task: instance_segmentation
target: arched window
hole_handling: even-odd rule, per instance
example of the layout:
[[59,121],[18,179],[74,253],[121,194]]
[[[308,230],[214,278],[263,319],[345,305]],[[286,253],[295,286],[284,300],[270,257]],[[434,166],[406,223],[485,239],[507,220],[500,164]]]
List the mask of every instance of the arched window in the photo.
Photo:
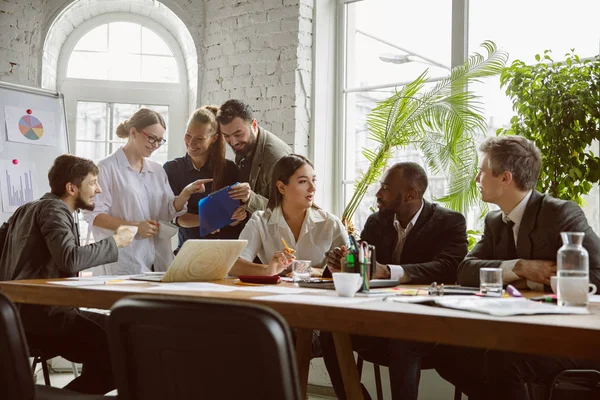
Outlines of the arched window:
[[158,34],[142,25],[130,22],[113,22],[96,27],[88,32],[78,42],[70,56],[67,71],[67,78],[151,82],[178,83],[179,79],[176,59],[168,45]]
[[155,22],[134,15],[126,16],[119,14],[101,16],[85,22],[73,31],[64,44],[59,61],[57,89],[64,94],[70,135],[71,148],[77,155],[98,161],[112,153],[127,141],[116,137],[116,127],[142,106],[157,110],[167,122],[166,144],[153,153],[151,159],[161,164],[184,153],[182,141],[185,120],[187,93],[187,77],[182,54],[178,44],[171,34]]
[[[162,115],[167,125],[165,136],[167,143],[154,152],[151,159],[162,164],[168,160],[184,154],[183,135],[187,110],[188,77],[183,55],[178,43],[171,33],[154,21],[137,15],[114,13],[98,16],[82,23],[68,36],[60,52],[57,71],[57,89],[64,94],[71,151],[78,155],[98,162],[124,145],[127,141],[116,136],[116,127],[142,106],[154,109]],[[80,221],[82,240],[87,237],[88,226],[84,221]]]

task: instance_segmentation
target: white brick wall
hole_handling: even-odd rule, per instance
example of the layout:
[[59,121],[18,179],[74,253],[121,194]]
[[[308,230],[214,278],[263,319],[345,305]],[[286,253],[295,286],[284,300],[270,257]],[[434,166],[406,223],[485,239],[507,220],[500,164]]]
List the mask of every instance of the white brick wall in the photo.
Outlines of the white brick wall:
[[[301,154],[308,154],[310,110],[311,105],[313,0],[211,0],[205,1],[165,0],[161,3],[150,0],[0,0],[0,80],[34,86],[55,87],[58,60],[64,39],[80,24],[100,14],[110,12],[129,12],[157,20],[176,37],[183,51],[190,83],[189,88],[190,108],[203,104],[220,104],[230,98],[240,98],[251,105],[260,124],[282,138]],[[46,35],[58,15],[60,21],[51,29],[46,42],[46,51],[42,52]]]

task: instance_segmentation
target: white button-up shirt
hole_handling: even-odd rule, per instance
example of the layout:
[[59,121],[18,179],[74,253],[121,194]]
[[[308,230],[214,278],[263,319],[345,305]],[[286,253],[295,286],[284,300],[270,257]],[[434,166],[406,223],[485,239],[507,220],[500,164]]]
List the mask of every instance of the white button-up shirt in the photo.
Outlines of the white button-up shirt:
[[248,240],[248,244],[239,257],[252,262],[257,255],[264,264],[268,264],[276,251],[280,251],[284,249],[282,238],[286,241],[289,247],[296,250],[296,259],[303,260],[311,260],[311,267],[324,267],[326,263],[325,252],[344,245],[348,246],[349,239],[346,230],[338,218],[322,209],[312,207],[308,209],[297,242],[283,215],[281,207],[277,207],[273,210],[255,211],[238,238]]
[[[167,175],[161,165],[144,157],[142,172],[131,167],[122,148],[119,148],[116,152],[99,162],[99,174],[98,179],[102,192],[95,197],[95,211],[83,211],[84,219],[91,225],[98,214],[107,214],[113,217],[133,222],[139,222],[148,220],[169,221],[187,212],[187,207],[176,213],[173,203],[175,197],[169,184]],[[155,271],[165,271],[170,265],[174,258],[170,239],[160,239],[157,235],[152,238],[142,238],[137,234],[130,245],[119,249],[119,257],[118,262],[104,265],[94,269],[94,274],[137,274],[151,270],[153,264]],[[94,225],[91,230],[96,241],[114,235],[114,232]]]

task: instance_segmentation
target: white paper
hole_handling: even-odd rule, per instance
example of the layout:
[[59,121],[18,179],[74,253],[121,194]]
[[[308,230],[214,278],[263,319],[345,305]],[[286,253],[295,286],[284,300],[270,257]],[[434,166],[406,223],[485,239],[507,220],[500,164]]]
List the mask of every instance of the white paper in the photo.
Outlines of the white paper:
[[84,281],[70,280],[67,280],[63,281],[48,281],[47,283],[56,285],[67,286],[76,287],[83,286],[100,285],[104,285],[104,281]]
[[183,282],[179,283],[177,282],[175,283],[162,283],[148,288],[148,290],[155,291],[205,291],[224,292],[228,292],[236,290],[236,288],[231,286],[211,283],[201,282]]
[[592,295],[590,296],[589,297],[589,303],[600,303],[600,295]]
[[32,109],[31,115],[27,113],[27,108],[23,107],[18,107],[5,105],[5,117],[6,121],[7,137],[9,141],[29,144],[32,145],[56,146],[56,126],[53,113],[41,110]]
[[94,276],[72,277],[65,278],[69,280],[86,281],[99,281],[120,280],[124,280],[137,275],[98,275]]
[[321,289],[301,288],[285,286],[278,286],[274,285],[270,286],[241,286],[235,286],[236,290],[248,291],[257,292],[264,292],[280,294],[290,294],[309,293],[313,293],[324,292],[325,290]]
[[35,169],[35,164],[31,162],[20,162],[16,164],[8,160],[0,160],[0,188],[2,200],[2,208],[4,212],[14,212],[22,205],[34,200],[38,197],[36,192],[37,184]]
[[76,279],[71,278],[63,281],[49,281],[48,283],[65,286],[69,286],[73,287],[82,286],[107,285],[137,285],[144,284],[144,282],[129,280],[121,276],[114,276],[112,277],[91,277]]
[[586,307],[560,307],[556,305],[528,300],[525,298],[496,298],[472,297],[471,299],[459,298],[450,297],[442,297],[435,300],[436,304],[446,307],[451,308],[482,313],[497,316],[531,315],[540,314],[590,314]]
[[348,305],[376,301],[381,301],[381,298],[364,298],[366,297],[356,298],[320,295],[284,294],[280,295],[266,296],[254,297],[253,300],[260,300],[284,302],[308,304],[321,305]]

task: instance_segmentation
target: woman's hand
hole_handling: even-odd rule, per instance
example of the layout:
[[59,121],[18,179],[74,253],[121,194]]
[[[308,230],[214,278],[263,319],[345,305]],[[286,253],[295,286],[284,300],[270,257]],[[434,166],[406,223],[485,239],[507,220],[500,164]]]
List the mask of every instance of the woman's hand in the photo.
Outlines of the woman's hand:
[[327,267],[332,273],[341,271],[341,259],[345,257],[347,253],[346,246],[341,246],[341,248],[337,247],[327,253]]
[[200,179],[193,182],[188,185],[182,190],[181,194],[185,196],[188,200],[193,194],[198,193],[202,193],[206,191],[205,184],[213,181],[212,177],[211,179]]
[[286,269],[291,263],[295,259],[294,255],[284,250],[282,251],[278,251],[274,253],[270,262],[268,265],[269,271],[269,275],[275,275],[280,273]]
[[247,215],[247,211],[242,207],[238,207],[234,212],[231,218],[231,219],[236,220],[229,225],[233,226],[237,225],[241,222],[246,219]]
[[139,223],[138,224],[138,235],[143,238],[150,238],[156,235],[158,232],[159,223],[157,221],[153,220],[146,220],[148,221],[143,221]]

